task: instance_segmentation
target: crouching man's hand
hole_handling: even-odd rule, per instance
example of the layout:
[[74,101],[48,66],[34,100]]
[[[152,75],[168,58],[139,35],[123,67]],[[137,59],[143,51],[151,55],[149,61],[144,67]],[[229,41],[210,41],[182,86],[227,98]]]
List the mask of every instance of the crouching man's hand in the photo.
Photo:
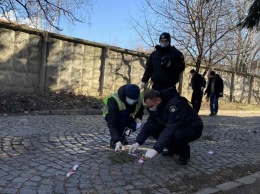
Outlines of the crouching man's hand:
[[115,148],[115,152],[119,152],[120,153],[122,149],[122,144],[119,140],[116,144]]
[[134,153],[137,149],[139,146],[139,144],[137,143],[134,144],[133,143],[129,149],[129,153]]
[[149,151],[148,149],[145,155],[145,158],[150,158],[150,159],[157,155],[159,153],[157,151],[153,149],[149,149]]
[[143,89],[144,88],[146,83],[145,82],[141,82],[140,85],[140,89]]
[[142,120],[138,118],[135,119],[136,125],[136,130],[141,129],[143,126]]

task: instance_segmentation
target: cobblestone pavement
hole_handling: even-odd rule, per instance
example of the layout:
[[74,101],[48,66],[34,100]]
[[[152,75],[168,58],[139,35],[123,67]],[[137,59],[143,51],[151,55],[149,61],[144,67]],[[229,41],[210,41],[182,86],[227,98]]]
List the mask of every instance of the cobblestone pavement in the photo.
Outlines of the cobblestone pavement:
[[[260,122],[259,115],[221,116],[214,117],[202,116],[205,126],[202,138],[191,144],[191,161],[187,166],[176,165],[171,158],[159,155],[151,160],[147,160],[142,164],[138,163],[138,157],[133,161],[122,163],[116,163],[110,158],[116,154],[108,147],[110,138],[106,124],[101,115],[50,115],[28,116],[14,116],[0,117],[0,193],[7,194],[28,194],[67,193],[71,194],[84,193],[131,193],[135,194],[142,193],[174,193],[177,185],[180,193],[189,193],[192,189],[192,185],[181,185],[182,179],[186,177],[208,175],[241,165],[252,165],[260,162]],[[150,139],[138,150],[137,154],[140,155],[153,145],[154,140]],[[79,164],[76,173],[67,178],[66,175],[75,164]],[[129,143],[134,143],[136,132],[129,137]],[[127,153],[128,145],[123,152]]]

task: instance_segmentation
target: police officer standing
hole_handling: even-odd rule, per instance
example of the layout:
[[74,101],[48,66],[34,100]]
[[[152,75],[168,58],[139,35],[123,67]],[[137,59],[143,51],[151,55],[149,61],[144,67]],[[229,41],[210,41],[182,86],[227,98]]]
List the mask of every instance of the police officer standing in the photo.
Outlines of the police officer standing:
[[142,118],[144,113],[143,110],[144,110],[143,103],[143,99],[142,95],[138,86],[134,84],[128,84],[120,87],[117,92],[116,92],[103,100],[105,106],[103,110],[103,118],[104,116],[110,132],[111,138],[110,143],[110,147],[116,151],[116,152],[121,151],[123,145],[129,144],[127,143],[125,131],[127,128],[133,131],[137,131],[135,130],[142,125]]
[[144,96],[144,100],[148,108],[150,114],[147,120],[140,132],[136,138],[136,143],[129,148],[129,152],[132,153],[141,145],[144,143],[149,136],[153,136],[156,140],[156,142],[153,146],[153,148],[148,150],[145,155],[146,158],[152,158],[158,154],[158,153],[162,153],[165,148],[168,148],[168,152],[164,152],[164,155],[168,155],[179,154],[179,158],[175,160],[178,164],[184,165],[187,164],[190,157],[190,148],[189,143],[196,140],[201,137],[203,128],[203,123],[201,119],[192,107],[191,107],[186,98],[180,96],[176,89],[171,88],[160,92],[152,90],[148,91]]
[[198,113],[200,109],[201,105],[201,103],[203,95],[203,91],[206,85],[206,81],[204,77],[193,69],[190,72],[191,76],[192,76],[191,80],[190,85],[191,86],[193,91],[191,99],[191,103],[195,111]]
[[164,32],[160,35],[159,39],[160,45],[156,45],[155,47],[155,51],[152,52],[146,64],[146,66],[145,71],[141,80],[141,87],[142,89],[151,77],[151,79],[153,83],[152,88],[155,90],[160,91],[166,89],[170,87],[174,87],[175,88],[176,83],[178,83],[181,72],[183,72],[185,68],[185,63],[184,58],[182,52],[181,52],[173,46],[171,46],[171,38],[169,33]]

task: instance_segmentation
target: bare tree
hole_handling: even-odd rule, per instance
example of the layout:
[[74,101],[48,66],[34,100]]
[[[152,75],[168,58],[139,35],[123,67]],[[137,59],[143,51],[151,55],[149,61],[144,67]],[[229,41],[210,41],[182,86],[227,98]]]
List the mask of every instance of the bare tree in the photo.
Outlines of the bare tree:
[[225,54],[225,58],[224,63],[232,67],[232,68],[235,72],[239,72],[250,73],[251,71],[252,65],[255,61],[260,60],[260,44],[259,46],[260,37],[258,33],[253,31],[249,31],[240,29],[233,33],[228,36],[230,37],[226,39],[226,48],[222,49]]
[[[141,15],[136,17],[132,16],[130,16],[131,19],[129,23],[138,34],[141,39],[148,47],[152,47],[154,48],[156,44],[155,38],[159,39],[158,38],[157,33],[154,33],[157,31],[156,26],[158,22],[158,19],[154,18],[153,17],[153,13],[150,13],[149,10],[147,10],[145,5],[142,5],[141,8],[139,8]],[[141,17],[143,19],[143,23],[139,21]]]
[[90,12],[92,5],[92,0],[0,0],[0,15],[4,18],[11,22],[16,22],[19,24],[27,24],[33,27],[43,29],[50,29],[54,28],[59,31],[61,31],[57,22],[60,17],[64,17],[72,22],[85,22],[87,18],[89,22]]
[[[236,28],[236,22],[232,20],[227,21],[222,18],[228,17],[233,5],[232,1],[222,0],[212,0],[208,2],[204,0],[170,0],[166,1],[150,0],[146,0],[146,5],[145,9],[151,11],[158,21],[154,27],[147,29],[147,32],[152,30],[154,32],[148,32],[151,34],[158,34],[164,31],[168,31],[173,35],[173,39],[184,49],[184,53],[188,54],[187,60],[196,64],[196,70],[198,71],[202,63],[206,66],[206,70],[203,75],[215,64],[223,60],[225,56],[218,54],[217,44],[230,32]],[[135,20],[136,27],[137,25],[144,27],[146,25],[140,24],[140,17]],[[135,28],[139,30],[141,29]]]
[[[238,28],[225,36],[217,47],[220,52],[222,52],[222,56],[225,56],[224,63],[230,66],[236,72],[245,72],[250,73],[251,69],[253,63],[259,60],[260,51],[260,47],[259,43],[260,39],[260,34],[255,30],[250,30]],[[224,18],[225,20],[229,20],[233,18],[238,18],[238,23],[244,20],[244,16],[246,15],[246,9],[250,6],[250,2],[242,0],[237,0],[233,7],[233,11],[228,18]]]

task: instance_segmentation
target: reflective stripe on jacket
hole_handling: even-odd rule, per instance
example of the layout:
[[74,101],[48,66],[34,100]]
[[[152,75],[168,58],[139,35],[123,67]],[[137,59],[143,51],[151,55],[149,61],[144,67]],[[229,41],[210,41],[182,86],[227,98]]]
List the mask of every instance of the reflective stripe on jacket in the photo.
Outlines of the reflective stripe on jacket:
[[[103,102],[105,105],[106,106],[102,108],[103,116],[104,118],[107,115],[108,111],[107,103],[108,103],[109,98],[114,98],[117,102],[119,109],[119,111],[127,110],[126,109],[125,103],[121,101],[118,95],[118,92],[115,92],[115,93],[109,96],[103,100]],[[136,102],[136,107],[135,112],[130,114],[130,116],[135,116],[138,112],[140,108],[142,105],[143,97],[141,91],[139,97],[137,104]]]

